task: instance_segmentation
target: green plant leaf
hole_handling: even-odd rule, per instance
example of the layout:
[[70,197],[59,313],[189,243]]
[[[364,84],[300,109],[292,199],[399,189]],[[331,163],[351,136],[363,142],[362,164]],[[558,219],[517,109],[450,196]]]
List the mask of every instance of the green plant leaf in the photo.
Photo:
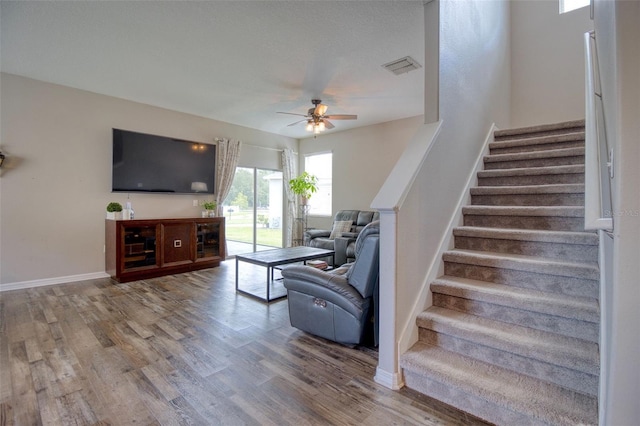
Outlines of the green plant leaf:
[[312,175],[305,171],[297,177],[290,180],[289,185],[292,191],[296,194],[301,196],[305,198],[310,198],[313,193],[317,192],[318,188],[318,179],[316,175]]

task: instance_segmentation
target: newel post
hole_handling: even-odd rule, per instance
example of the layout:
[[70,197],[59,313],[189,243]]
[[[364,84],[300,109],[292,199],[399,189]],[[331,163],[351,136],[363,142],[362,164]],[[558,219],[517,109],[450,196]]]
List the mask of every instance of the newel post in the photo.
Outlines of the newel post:
[[397,311],[396,282],[397,276],[396,272],[397,264],[397,210],[380,210],[380,257],[379,290],[379,339],[378,364],[374,381],[386,387],[396,390],[404,386],[402,375],[399,365],[398,332],[396,323]]

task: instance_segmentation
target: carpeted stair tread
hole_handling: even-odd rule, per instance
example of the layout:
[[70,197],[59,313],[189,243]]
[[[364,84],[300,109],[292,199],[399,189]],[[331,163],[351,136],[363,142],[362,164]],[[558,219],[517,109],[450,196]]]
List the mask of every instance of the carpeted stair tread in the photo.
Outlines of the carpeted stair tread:
[[490,154],[497,154],[523,152],[536,151],[541,151],[564,148],[581,147],[585,147],[585,137],[584,132],[539,136],[530,138],[512,139],[506,139],[489,143],[489,150]]
[[481,346],[485,346],[532,359],[590,374],[597,374],[599,369],[599,360],[597,348],[597,343],[590,342],[549,332],[472,315],[440,307],[432,306],[418,315],[416,324],[420,327],[468,341]]
[[561,187],[549,188],[542,185],[512,185],[517,182],[510,182],[511,185],[496,185],[490,186],[484,181],[485,185],[470,189],[471,201],[471,205],[498,206],[584,206],[584,191],[577,187]]
[[522,216],[575,217],[579,218],[584,217],[584,207],[580,206],[476,206],[472,205],[463,207],[462,212],[465,215],[483,215],[506,216]]
[[528,167],[519,168],[503,169],[479,170],[477,176],[481,178],[484,177],[495,177],[518,176],[530,176],[552,174],[550,175],[565,174],[584,174],[585,168],[581,163],[577,165],[571,165],[551,166],[527,168]]
[[443,252],[443,261],[448,262],[475,265],[496,268],[511,269],[530,272],[586,279],[595,280],[599,280],[599,270],[596,263],[589,263],[569,261],[559,261],[546,258],[522,255],[455,249]]
[[499,149],[517,147],[537,145],[546,145],[560,142],[581,141],[585,141],[585,131],[580,132],[568,133],[559,135],[537,136],[525,139],[502,140],[489,143],[489,149]]
[[559,260],[589,262],[597,262],[598,258],[597,234],[585,232],[549,231],[534,229],[528,229],[493,227],[488,227],[481,225],[475,226],[461,226],[453,229],[454,245],[456,249],[534,256]]
[[575,147],[573,148],[565,148],[540,151],[534,151],[514,153],[488,155],[484,157],[484,163],[506,162],[517,161],[521,161],[546,158],[573,157],[576,156],[584,156],[585,150],[583,147]]
[[511,167],[495,168],[486,170],[482,170],[477,173],[478,186],[528,185],[550,184],[571,183],[584,183],[584,164],[576,164],[574,165],[555,165],[535,167],[528,168],[519,166]]
[[579,129],[584,130],[585,124],[585,119],[575,120],[563,122],[530,126],[506,129],[498,130],[494,132],[494,138],[497,140],[512,137],[527,135],[533,135],[543,133],[556,131],[565,133],[576,131],[572,129]]
[[587,232],[551,231],[541,230],[515,229],[508,229],[466,226],[455,227],[453,231],[454,236],[459,236],[480,238],[503,239],[508,240],[529,241],[555,243],[583,245],[598,246],[598,234]]
[[515,185],[493,186],[484,186],[472,187],[470,190],[471,195],[494,195],[517,194],[576,194],[584,193],[584,184],[548,184],[544,185]]
[[[474,293],[468,292],[469,298],[446,294],[460,291],[459,289],[448,287],[441,292],[433,290],[433,305],[491,319],[546,331],[595,343],[599,343],[599,323],[574,318],[570,316],[582,316],[578,314],[570,314],[558,315],[551,313],[539,312],[544,310],[551,311],[552,309],[540,309],[535,305],[527,306],[523,309],[517,302],[512,306],[506,303],[513,301],[512,298],[499,296],[502,304],[495,303],[498,299],[485,301]],[[592,377],[586,381],[578,380],[572,380],[574,390],[592,394],[596,387]],[[455,350],[445,346],[446,336],[440,335],[435,337],[438,345],[450,350]],[[428,330],[419,329],[419,339],[429,343]],[[552,372],[551,377],[535,376],[537,378],[554,381]],[[563,381],[570,377],[576,379],[576,375],[563,374]],[[490,358],[479,358],[492,362],[496,359],[489,354]],[[565,386],[573,386],[564,381],[555,383]],[[505,358],[501,358],[500,366],[511,368],[501,364]],[[551,371],[548,367],[544,367],[540,370]],[[528,363],[524,359],[515,362]],[[587,299],[586,295],[577,297]],[[508,287],[514,287],[509,282]],[[594,296],[591,300],[597,300]],[[513,358],[513,354],[508,357]],[[464,353],[467,351],[458,351]]]
[[[461,407],[489,421],[505,424],[520,424],[519,412],[526,416],[529,424],[566,425],[591,424],[597,423],[597,401],[593,398],[532,378],[474,359],[430,345],[418,342],[409,351],[402,355],[400,363],[405,372],[405,376],[413,381],[414,376],[428,378],[443,385],[450,390],[447,395],[450,404],[469,404]],[[475,404],[465,396],[481,399]]]
[[490,205],[486,202],[481,205],[470,205],[462,208],[463,218],[463,225],[468,226],[519,229],[532,229],[566,231],[584,231],[584,208],[579,206],[564,206],[560,205],[544,206],[536,205],[532,206],[514,205]]
[[446,275],[435,280],[431,285],[432,292],[463,298],[477,300],[524,310],[591,322],[597,322],[599,318],[599,306],[597,300],[583,297],[564,295],[517,287]]

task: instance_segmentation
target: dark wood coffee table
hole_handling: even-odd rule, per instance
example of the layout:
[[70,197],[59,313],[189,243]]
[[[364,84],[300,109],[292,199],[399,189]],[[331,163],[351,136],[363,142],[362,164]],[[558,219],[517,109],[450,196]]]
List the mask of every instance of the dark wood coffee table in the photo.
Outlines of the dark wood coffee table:
[[[235,284],[236,292],[242,293],[258,299],[267,303],[284,298],[286,294],[272,298],[270,296],[270,288],[273,281],[273,274],[274,268],[282,265],[327,257],[331,257],[330,265],[333,265],[335,251],[331,250],[322,249],[304,246],[294,247],[261,251],[251,253],[236,255],[236,271]],[[266,298],[239,288],[239,281],[238,266],[240,261],[267,267],[266,294]]]

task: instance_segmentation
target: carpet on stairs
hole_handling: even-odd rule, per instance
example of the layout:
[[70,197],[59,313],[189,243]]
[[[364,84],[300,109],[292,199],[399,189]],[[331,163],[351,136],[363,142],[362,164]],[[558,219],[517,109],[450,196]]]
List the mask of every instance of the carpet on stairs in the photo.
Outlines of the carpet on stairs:
[[463,223],[453,231],[454,248],[443,254],[444,274],[430,285],[434,304],[418,316],[419,341],[399,359],[407,386],[496,424],[568,425],[597,423],[599,364],[598,340],[599,322],[599,271],[597,261],[598,239],[596,234],[584,231],[584,120],[496,131],[482,170],[477,175],[478,185],[470,190],[471,204],[462,208]]

